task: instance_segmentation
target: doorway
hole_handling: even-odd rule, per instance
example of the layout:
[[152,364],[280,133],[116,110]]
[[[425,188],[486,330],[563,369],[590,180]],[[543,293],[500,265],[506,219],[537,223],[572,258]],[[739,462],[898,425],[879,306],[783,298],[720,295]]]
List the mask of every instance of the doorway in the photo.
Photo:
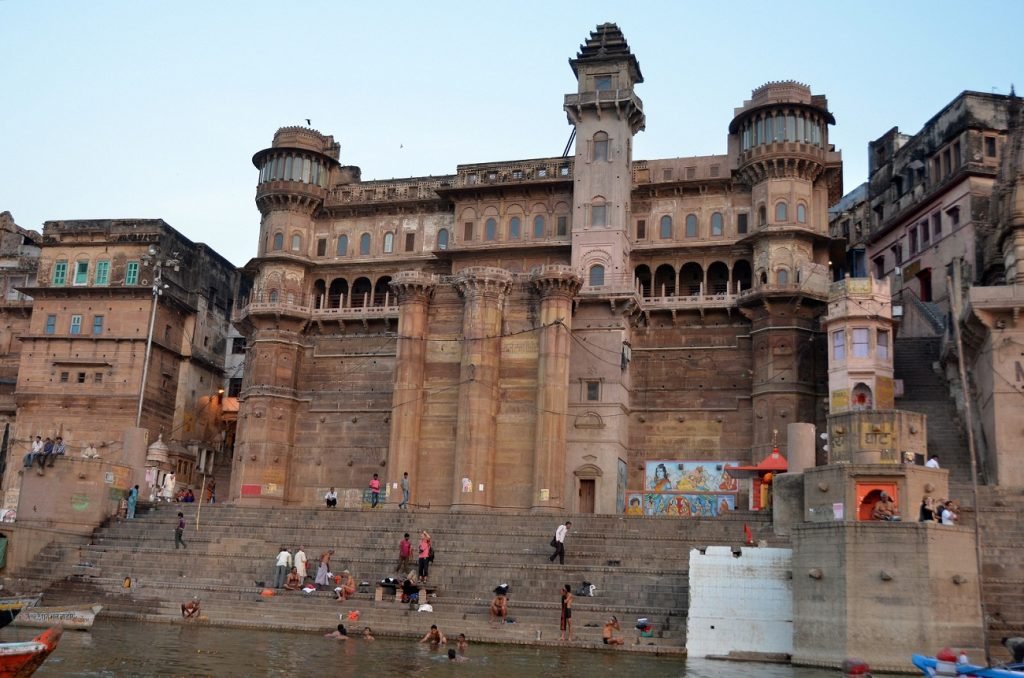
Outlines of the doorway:
[[594,478],[589,479],[581,478],[579,482],[579,513],[586,513],[593,514],[595,510],[596,483]]

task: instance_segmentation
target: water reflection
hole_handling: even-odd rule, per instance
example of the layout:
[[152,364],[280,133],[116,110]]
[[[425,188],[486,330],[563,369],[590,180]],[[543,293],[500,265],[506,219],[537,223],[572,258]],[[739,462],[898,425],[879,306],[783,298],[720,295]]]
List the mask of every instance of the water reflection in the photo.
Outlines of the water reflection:
[[[652,656],[622,651],[470,644],[465,663],[449,664],[446,646],[431,648],[411,640],[380,639],[370,642],[357,639],[338,641],[324,638],[321,632],[296,633],[212,628],[208,626],[146,624],[100,619],[91,633],[67,632],[57,650],[35,675],[45,678],[49,676],[101,677],[196,676],[232,677],[237,676],[371,676],[381,678],[416,676],[483,676],[499,678],[641,677],[646,678],[815,678],[838,678],[839,672],[779,665],[747,664]],[[3,641],[24,639],[34,635],[30,629],[7,628],[0,632]]]

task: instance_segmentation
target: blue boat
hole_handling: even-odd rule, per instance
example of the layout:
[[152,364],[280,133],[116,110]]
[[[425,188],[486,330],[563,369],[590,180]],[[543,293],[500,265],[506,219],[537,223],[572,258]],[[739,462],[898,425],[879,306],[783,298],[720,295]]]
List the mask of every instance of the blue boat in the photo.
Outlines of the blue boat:
[[970,664],[957,664],[952,662],[940,660],[935,657],[930,657],[916,654],[911,657],[913,665],[922,670],[924,676],[929,678],[951,676],[972,676],[978,678],[1024,678],[1024,663],[1014,663],[993,667],[987,667]]

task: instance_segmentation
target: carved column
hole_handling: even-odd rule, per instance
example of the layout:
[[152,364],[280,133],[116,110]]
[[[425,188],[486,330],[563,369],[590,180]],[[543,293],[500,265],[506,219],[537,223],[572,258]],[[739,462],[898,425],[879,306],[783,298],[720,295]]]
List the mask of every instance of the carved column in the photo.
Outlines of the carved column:
[[[404,472],[409,473],[412,494],[418,481],[419,437],[424,406],[423,391],[429,302],[433,292],[434,282],[430,275],[419,271],[401,271],[394,276],[391,287],[397,296],[399,305],[398,335],[390,439],[386,477],[390,483],[400,483]],[[397,500],[390,503],[397,505]]]
[[570,266],[549,266],[534,276],[534,284],[541,298],[537,385],[537,410],[534,448],[532,509],[536,511],[563,511],[569,506],[565,496],[567,420],[571,335],[572,301],[581,286],[581,280]]
[[464,506],[492,506],[494,471],[494,454],[496,439],[496,418],[499,400],[498,383],[500,363],[502,318],[505,301],[511,287],[511,275],[503,269],[480,267],[464,269],[455,284],[464,301],[463,338],[452,503],[453,511]]

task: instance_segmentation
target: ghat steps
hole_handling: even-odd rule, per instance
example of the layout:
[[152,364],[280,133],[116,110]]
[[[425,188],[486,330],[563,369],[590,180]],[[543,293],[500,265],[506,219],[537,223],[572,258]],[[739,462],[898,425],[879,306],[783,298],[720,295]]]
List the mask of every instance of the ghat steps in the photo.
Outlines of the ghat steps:
[[[562,516],[511,514],[309,508],[262,509],[217,505],[202,506],[198,532],[195,528],[196,505],[160,505],[131,521],[116,521],[95,531],[91,544],[78,547],[49,546],[34,563],[19,574],[21,588],[47,586],[47,601],[52,604],[91,601],[103,603],[109,615],[158,621],[180,620],[179,604],[199,594],[205,615],[215,624],[326,631],[337,623],[337,614],[359,609],[360,620],[345,623],[358,629],[369,624],[377,633],[402,636],[422,635],[431,623],[437,623],[447,635],[465,632],[471,639],[501,642],[532,642],[558,639],[559,589],[568,582],[576,590],[584,580],[597,585],[596,597],[576,597],[574,634],[582,642],[600,643],[600,624],[613,613],[621,620],[626,638],[634,641],[633,623],[638,616],[651,619],[660,637],[642,640],[664,651],[681,651],[685,644],[689,550],[715,544],[739,547],[744,540],[743,524],[749,524],[756,538],[785,545],[773,536],[766,516],[742,511],[712,519],[632,518],[576,514],[566,545],[566,565],[551,564],[549,541]],[[275,558],[280,546],[304,546],[313,564],[321,551],[334,547],[333,572],[349,569],[355,578],[372,584],[346,603],[335,602],[330,591],[310,595],[281,591],[273,597],[262,597],[256,582],[273,583]],[[430,571],[433,613],[416,613],[387,595],[381,602],[372,599],[376,581],[395,574],[399,540],[406,531],[415,539],[422,528],[431,532],[437,557]],[[517,623],[491,627],[487,621],[492,589],[501,582],[510,585],[510,615]],[[179,509],[187,514],[186,550],[174,550],[173,531]],[[131,589],[122,587],[126,576],[132,579]]]

